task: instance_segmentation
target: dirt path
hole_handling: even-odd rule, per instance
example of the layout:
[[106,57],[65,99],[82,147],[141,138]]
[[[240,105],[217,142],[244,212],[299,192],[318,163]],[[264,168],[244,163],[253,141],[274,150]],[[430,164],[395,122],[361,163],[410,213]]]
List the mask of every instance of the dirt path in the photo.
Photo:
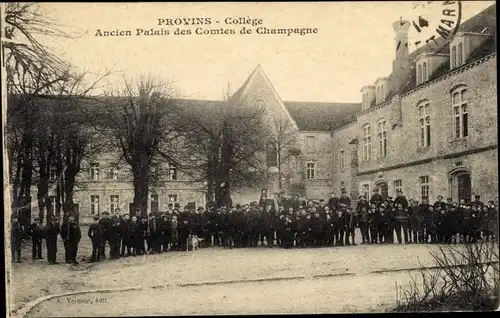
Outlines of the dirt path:
[[[277,248],[234,249],[209,248],[200,250],[195,253],[177,252],[142,257],[126,258],[94,264],[82,262],[78,267],[64,264],[50,266],[44,261],[31,262],[28,258],[22,264],[13,264],[11,279],[12,310],[21,309],[25,304],[42,296],[60,294],[65,292],[137,286],[148,288],[158,286],[217,281],[244,280],[259,278],[325,275],[336,275],[350,272],[359,275],[379,271],[418,267],[419,261],[426,265],[430,265],[429,249],[437,246],[425,245],[386,245],[366,246],[365,245],[335,248],[299,249],[286,250]],[[90,252],[86,243],[81,248],[82,255]],[[58,253],[59,262],[63,261],[63,253]]]
[[409,281],[408,273],[387,273],[355,276],[341,276],[313,279],[299,279],[226,284],[159,288],[137,291],[89,294],[56,298],[45,302],[36,307],[29,313],[27,317],[51,317],[157,315],[244,314],[324,313],[381,312],[395,304],[395,281],[403,285]]

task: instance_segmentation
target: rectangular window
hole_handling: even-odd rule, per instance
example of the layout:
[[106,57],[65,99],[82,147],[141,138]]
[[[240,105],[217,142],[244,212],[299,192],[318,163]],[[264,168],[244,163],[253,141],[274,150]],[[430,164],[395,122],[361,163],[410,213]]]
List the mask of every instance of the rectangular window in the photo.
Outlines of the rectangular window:
[[402,180],[395,180],[394,183],[394,196],[396,196],[396,194],[400,191],[402,191]]
[[363,184],[362,187],[362,192],[365,198],[365,199],[369,200],[369,193],[370,195],[369,189],[370,191],[369,186],[369,184]]
[[384,120],[379,122],[378,126],[379,150],[380,158],[382,158],[386,157],[387,151],[387,136],[386,121]]
[[428,103],[425,104],[420,106],[419,107],[419,112],[418,110],[419,115],[420,137],[420,147],[426,147],[430,146],[431,135],[430,116],[430,108]]
[[314,152],[315,148],[315,136],[306,136],[306,151],[309,152]]
[[453,122],[453,136],[456,138],[463,138],[468,136],[468,101],[467,90],[464,86],[452,93],[452,100]]
[[178,201],[178,196],[176,195],[168,195],[168,202],[171,203],[177,203]]
[[456,46],[453,46],[452,48],[451,63],[451,67],[454,68],[456,67],[457,58],[456,51]]
[[98,215],[100,214],[99,207],[99,196],[97,195],[91,195],[91,199],[90,212],[91,215]]
[[306,179],[314,179],[315,177],[315,163],[307,163],[306,166]]
[[343,150],[341,151],[340,152],[340,169],[345,169],[345,151]]
[[114,180],[118,180],[118,164],[114,163],[116,164],[111,164],[110,173],[110,179]]
[[421,176],[420,179],[421,197],[422,200],[425,196],[426,197],[429,199],[430,188],[429,181],[429,177],[427,176]]
[[461,42],[458,46],[458,65],[461,65],[462,64],[463,56],[463,49],[462,44]]
[[110,212],[112,212],[119,208],[119,195],[110,195]]
[[100,174],[100,172],[99,163],[91,163],[90,166],[90,174],[91,180],[99,180]]
[[177,180],[177,168],[170,164],[168,166],[167,172],[168,170],[168,174],[167,176],[168,180],[173,181]]
[[157,213],[159,208],[159,199],[158,195],[154,194],[152,194],[151,197],[151,205],[150,209],[151,213]]
[[371,129],[369,125],[367,125],[363,127],[363,132],[364,136],[363,141],[363,160],[366,161],[370,160],[371,158]]

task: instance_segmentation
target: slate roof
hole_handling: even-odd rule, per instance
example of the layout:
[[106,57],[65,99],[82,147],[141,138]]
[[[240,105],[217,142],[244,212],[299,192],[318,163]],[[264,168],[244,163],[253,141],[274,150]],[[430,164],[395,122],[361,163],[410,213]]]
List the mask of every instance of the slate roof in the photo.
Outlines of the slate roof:
[[[485,35],[486,34],[492,35],[470,55],[466,61],[468,63],[488,54],[496,51],[496,4],[494,4],[467,20],[461,23],[458,32],[463,32],[480,33],[486,29]],[[427,44],[409,54],[408,58],[412,61],[412,67],[410,72],[405,79],[406,83],[401,89],[400,93],[405,93],[416,87],[416,72],[413,61],[422,53],[426,53],[431,52],[431,45]],[[449,60],[447,60],[434,71],[429,78],[431,80],[435,79],[447,73],[450,69]],[[449,54],[449,45],[446,45],[441,52]],[[389,94],[389,98],[399,92],[394,91]]]
[[308,102],[284,101],[283,103],[296,122],[300,130],[309,131],[332,131],[348,124],[356,120],[356,115],[360,113],[361,109],[361,103],[332,103]]

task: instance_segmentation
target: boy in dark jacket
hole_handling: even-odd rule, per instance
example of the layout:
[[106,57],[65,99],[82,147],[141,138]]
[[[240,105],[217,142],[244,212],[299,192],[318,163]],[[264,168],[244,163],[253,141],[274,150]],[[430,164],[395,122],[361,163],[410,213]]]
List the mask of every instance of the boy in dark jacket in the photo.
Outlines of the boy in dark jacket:
[[32,240],[32,258],[33,260],[38,259],[42,259],[42,250],[41,250],[43,235],[43,230],[38,222],[39,222],[40,218],[35,218],[29,229],[29,233]]
[[81,240],[81,232],[80,228],[77,223],[74,216],[69,216],[67,222],[61,231],[60,235],[63,240],[65,244],[66,252],[66,258],[68,262],[74,265],[79,265],[76,259],[77,255],[79,241]]
[[387,244],[391,241],[388,239],[390,228],[389,216],[384,205],[380,205],[379,210],[377,223],[378,225],[379,243],[383,243]]
[[359,212],[359,225],[361,233],[362,239],[362,243],[360,244],[368,244],[370,243],[369,230],[369,218],[370,218],[367,207],[366,206],[362,206],[360,211]]
[[[355,242],[355,229],[358,225],[358,223],[355,211],[351,208],[350,207],[345,215],[346,219],[345,220],[345,227],[346,231],[345,236],[345,245],[357,245]],[[349,237],[353,238],[352,239],[352,243],[349,242]]]
[[377,244],[378,242],[378,235],[379,237],[378,230],[378,210],[375,204],[371,204],[369,211],[368,209],[369,221],[369,226],[370,232],[371,244]]
[[104,237],[103,236],[103,232],[101,227],[99,224],[99,216],[94,216],[93,221],[94,219],[94,223],[90,225],[88,232],[88,235],[91,240],[92,244],[92,254],[90,260],[90,262],[96,262],[100,261],[100,256],[101,256],[100,252]]

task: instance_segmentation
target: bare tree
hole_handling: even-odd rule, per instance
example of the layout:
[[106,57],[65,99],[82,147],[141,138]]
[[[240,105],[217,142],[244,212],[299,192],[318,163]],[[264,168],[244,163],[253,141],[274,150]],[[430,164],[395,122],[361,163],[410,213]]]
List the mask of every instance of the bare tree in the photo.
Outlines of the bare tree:
[[105,108],[102,125],[108,128],[117,146],[120,150],[121,156],[131,168],[134,188],[134,207],[140,209],[142,214],[147,213],[147,207],[149,188],[152,177],[152,163],[165,162],[173,166],[183,169],[182,161],[178,159],[181,153],[180,146],[182,132],[178,132],[176,104],[176,91],[170,82],[165,82],[150,76],[141,77],[134,88],[128,80],[124,79],[124,88],[107,93],[108,97],[104,98]]
[[271,159],[268,159],[271,165],[275,164],[278,169],[279,181],[279,189],[282,190],[282,180],[281,178],[283,170],[283,166],[292,155],[296,155],[298,151],[297,145],[299,133],[298,132],[293,125],[291,121],[283,116],[276,116],[272,118],[272,126],[270,130],[269,144]]
[[188,147],[194,158],[194,162],[198,168],[200,180],[206,182],[207,201],[214,201],[219,206],[223,205],[232,206],[231,191],[240,187],[249,186],[262,181],[263,159],[261,155],[265,152],[266,145],[265,140],[266,135],[263,117],[265,112],[264,108],[252,104],[244,100],[238,100],[234,98],[226,98],[224,102],[213,107],[184,107],[182,115],[184,125],[190,130],[185,133]]

